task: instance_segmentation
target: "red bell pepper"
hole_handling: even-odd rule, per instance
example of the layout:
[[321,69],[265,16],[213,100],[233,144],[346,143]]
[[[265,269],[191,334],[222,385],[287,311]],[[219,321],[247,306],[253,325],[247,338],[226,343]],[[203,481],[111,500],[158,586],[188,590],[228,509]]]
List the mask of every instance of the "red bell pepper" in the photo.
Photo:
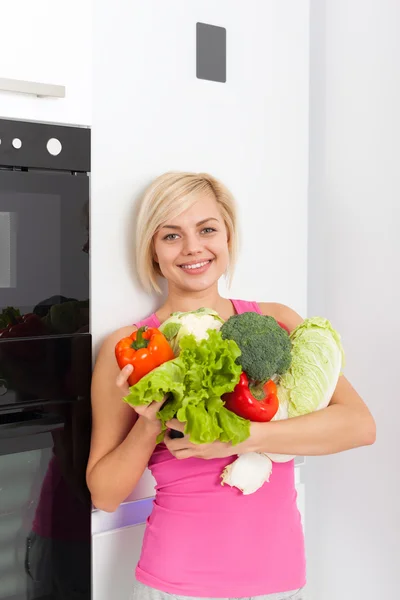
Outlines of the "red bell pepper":
[[251,387],[247,374],[243,372],[238,383],[232,392],[223,395],[222,399],[225,403],[226,408],[241,417],[254,422],[266,422],[271,420],[275,415],[279,407],[276,384],[271,379],[263,384]]
[[47,327],[39,316],[33,313],[28,313],[22,316],[15,316],[8,326],[0,331],[0,338],[8,338],[40,336],[48,333]]
[[[15,314],[9,317],[7,326],[0,331],[0,340],[16,340],[15,343],[0,345],[0,360],[7,358],[12,360],[16,359],[35,363],[41,360],[45,351],[45,345],[41,343],[39,339],[35,340],[30,338],[38,338],[49,333],[49,331],[42,319],[37,315],[33,313],[28,313],[24,315]],[[22,338],[29,338],[29,340],[22,341]],[[21,337],[21,342],[17,340]]]

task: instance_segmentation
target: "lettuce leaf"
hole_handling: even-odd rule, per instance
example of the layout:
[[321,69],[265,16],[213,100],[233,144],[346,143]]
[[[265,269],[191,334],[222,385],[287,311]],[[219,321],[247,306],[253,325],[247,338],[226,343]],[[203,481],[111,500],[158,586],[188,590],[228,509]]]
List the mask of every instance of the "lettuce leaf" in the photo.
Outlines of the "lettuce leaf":
[[174,417],[185,424],[185,432],[193,443],[211,443],[216,440],[237,444],[247,439],[250,433],[250,422],[237,416],[226,409],[221,397],[224,393],[231,392],[239,381],[242,368],[236,364],[236,358],[241,355],[237,344],[231,340],[223,340],[219,331],[209,330],[208,338],[199,341],[191,334],[180,339],[180,356],[163,364],[144,377],[136,384],[130,388],[130,394],[123,399],[130,405],[136,406],[149,404],[153,401],[161,401],[166,394],[170,396],[158,414],[164,430],[166,422]]

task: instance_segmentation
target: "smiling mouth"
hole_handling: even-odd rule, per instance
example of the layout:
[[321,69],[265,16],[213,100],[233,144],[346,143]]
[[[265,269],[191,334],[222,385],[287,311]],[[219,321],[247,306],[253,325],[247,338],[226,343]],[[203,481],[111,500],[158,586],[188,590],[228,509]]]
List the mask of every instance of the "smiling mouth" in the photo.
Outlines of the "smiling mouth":
[[194,271],[202,269],[209,265],[212,261],[212,259],[204,261],[200,261],[196,263],[187,264],[179,265],[179,266],[182,270],[189,271]]

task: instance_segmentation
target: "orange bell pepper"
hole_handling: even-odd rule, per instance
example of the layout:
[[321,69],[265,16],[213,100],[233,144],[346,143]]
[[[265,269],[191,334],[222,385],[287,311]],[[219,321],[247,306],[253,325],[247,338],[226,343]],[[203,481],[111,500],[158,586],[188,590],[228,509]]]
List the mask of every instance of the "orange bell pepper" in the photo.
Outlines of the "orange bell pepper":
[[127,380],[131,386],[135,385],[141,378],[160,365],[174,358],[174,354],[172,349],[164,335],[156,328],[150,328],[145,326],[140,328],[129,336],[122,339],[116,344],[115,350],[115,354],[118,364],[121,369],[130,364],[135,368]]

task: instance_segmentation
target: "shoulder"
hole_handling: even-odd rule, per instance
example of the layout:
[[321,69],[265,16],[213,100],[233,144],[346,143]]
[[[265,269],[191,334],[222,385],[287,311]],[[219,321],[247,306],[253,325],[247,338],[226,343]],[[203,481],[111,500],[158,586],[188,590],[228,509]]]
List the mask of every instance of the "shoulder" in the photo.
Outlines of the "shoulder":
[[135,325],[128,325],[130,326],[125,326],[118,329],[112,332],[106,339],[106,341],[109,340],[113,341],[116,340],[122,339],[123,337],[127,337],[131,335],[131,334],[138,329]]
[[260,302],[259,305],[261,311],[263,315],[270,316],[274,317],[277,321],[279,321],[288,327],[290,331],[296,328],[304,319],[295,311],[289,307],[283,304],[278,303]]
[[115,346],[120,340],[131,335],[135,331],[137,330],[137,326],[132,325],[128,326],[125,326],[118,329],[109,334],[104,340],[100,348],[99,357],[103,355],[107,355],[111,352],[113,356],[114,354]]

